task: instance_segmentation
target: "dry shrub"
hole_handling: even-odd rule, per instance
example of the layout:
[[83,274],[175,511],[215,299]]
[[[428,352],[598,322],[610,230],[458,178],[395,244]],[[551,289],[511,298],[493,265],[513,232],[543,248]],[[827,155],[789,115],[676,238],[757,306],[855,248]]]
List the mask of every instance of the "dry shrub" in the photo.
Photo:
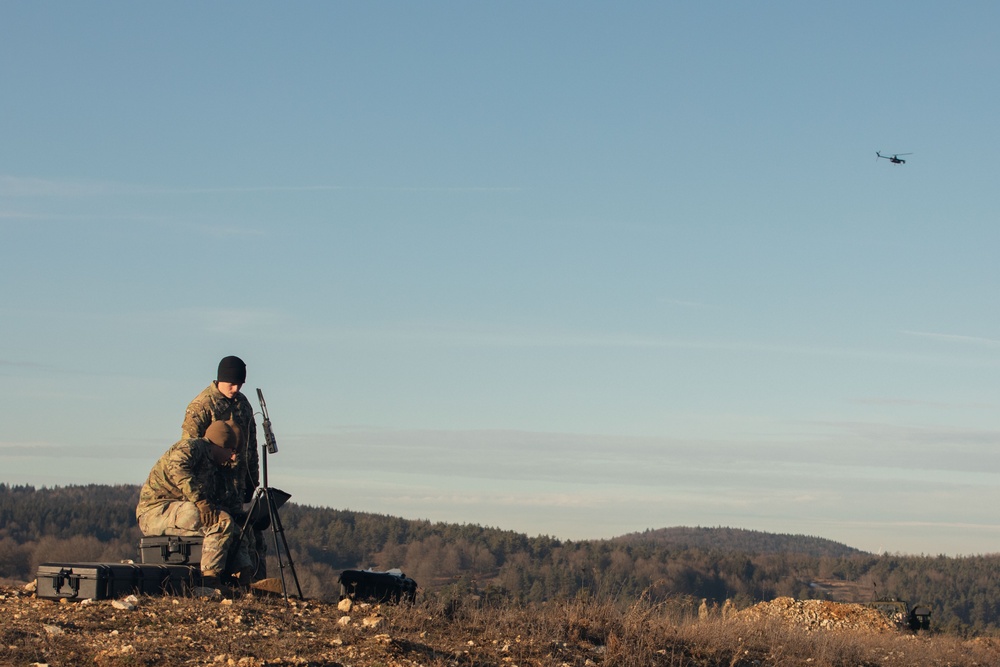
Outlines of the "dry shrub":
[[978,667],[1000,663],[1000,643],[989,639],[967,640],[952,636],[898,631],[878,633],[842,630],[809,630],[774,619],[750,620],[737,616],[697,619],[688,600],[651,601],[645,596],[631,602],[612,600],[577,600],[530,605],[507,602],[501,605],[466,604],[448,607],[430,602],[389,611],[393,627],[430,634],[441,633],[441,621],[446,620],[451,632],[475,644],[464,652],[473,664],[489,663],[492,650],[505,647],[501,654],[516,665],[540,660],[579,665],[582,658],[598,665],[621,667],[763,667]]

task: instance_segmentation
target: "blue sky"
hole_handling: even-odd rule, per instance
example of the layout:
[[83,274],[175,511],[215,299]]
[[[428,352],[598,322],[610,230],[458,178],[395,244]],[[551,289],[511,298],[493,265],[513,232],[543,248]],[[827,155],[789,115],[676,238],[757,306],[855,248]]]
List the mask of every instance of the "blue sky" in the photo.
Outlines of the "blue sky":
[[[270,461],[271,483],[300,502],[585,540],[674,525],[724,526],[821,536],[871,551],[960,554],[1000,552],[1000,387],[998,177],[997,4],[988,2],[762,3],[577,2],[19,3],[0,3],[0,280],[0,480],[28,484],[141,483],[156,458],[177,439],[186,403],[212,380],[220,357],[237,354],[249,363],[248,396],[263,389],[281,449]],[[877,159],[876,153],[910,153],[904,166]]]

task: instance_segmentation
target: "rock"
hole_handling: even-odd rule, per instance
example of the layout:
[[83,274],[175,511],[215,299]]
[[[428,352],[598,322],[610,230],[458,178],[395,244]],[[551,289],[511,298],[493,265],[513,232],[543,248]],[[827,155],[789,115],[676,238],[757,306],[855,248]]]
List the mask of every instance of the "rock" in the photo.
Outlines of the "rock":
[[222,599],[222,592],[218,589],[201,586],[192,588],[191,591],[192,596],[197,597],[213,599]]
[[343,612],[350,612],[353,606],[353,601],[349,598],[345,598],[338,603],[338,609]]
[[251,583],[251,591],[264,594],[277,595],[283,595],[282,583],[280,579],[276,578],[268,578]]

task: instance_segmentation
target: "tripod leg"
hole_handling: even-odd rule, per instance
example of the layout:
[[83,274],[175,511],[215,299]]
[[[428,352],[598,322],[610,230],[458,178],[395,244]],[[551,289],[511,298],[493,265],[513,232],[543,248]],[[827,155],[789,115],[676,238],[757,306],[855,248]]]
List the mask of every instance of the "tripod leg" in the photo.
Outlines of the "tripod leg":
[[262,580],[267,578],[267,543],[263,532],[254,528],[252,531],[252,536],[250,540],[251,552],[251,558],[257,562],[253,576],[254,581]]
[[284,564],[275,529],[275,520],[277,516],[277,512],[270,493],[270,489],[265,489],[265,493],[269,515],[269,522],[276,556],[278,563],[282,593],[287,603],[288,596],[284,576]]
[[[276,551],[278,551],[277,536],[280,535],[281,539],[288,562],[288,566],[291,572],[298,594],[299,600],[304,599],[294,566],[291,555],[277,509],[270,503],[272,514],[272,522],[271,526],[274,534],[274,539]],[[282,584],[284,589],[284,576],[283,571],[284,565],[279,557],[279,567],[282,568]]]
[[261,497],[264,493],[263,486],[255,490],[250,506],[245,519],[242,525],[239,537],[241,541],[247,532],[247,531],[252,529],[251,525],[255,510],[259,507]]
[[[291,571],[298,593],[299,599],[304,599],[294,567],[278,512],[269,488],[265,488],[264,493],[268,507],[272,537],[279,568],[282,591],[287,602],[288,595],[284,571],[286,564],[282,552],[282,546],[287,560],[287,566]],[[278,540],[280,534],[281,544]]]

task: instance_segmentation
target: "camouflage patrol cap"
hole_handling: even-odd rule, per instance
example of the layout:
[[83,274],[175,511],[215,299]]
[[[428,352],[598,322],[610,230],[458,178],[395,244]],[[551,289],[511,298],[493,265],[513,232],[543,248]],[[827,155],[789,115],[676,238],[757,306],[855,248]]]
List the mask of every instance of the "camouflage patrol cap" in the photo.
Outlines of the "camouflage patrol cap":
[[215,445],[221,447],[228,449],[236,449],[238,444],[238,437],[235,431],[227,422],[221,421],[214,421],[208,426],[204,437]]
[[240,450],[244,447],[244,441],[241,428],[231,419],[225,421],[226,425],[228,425],[232,431],[236,440],[236,444],[235,449]]

